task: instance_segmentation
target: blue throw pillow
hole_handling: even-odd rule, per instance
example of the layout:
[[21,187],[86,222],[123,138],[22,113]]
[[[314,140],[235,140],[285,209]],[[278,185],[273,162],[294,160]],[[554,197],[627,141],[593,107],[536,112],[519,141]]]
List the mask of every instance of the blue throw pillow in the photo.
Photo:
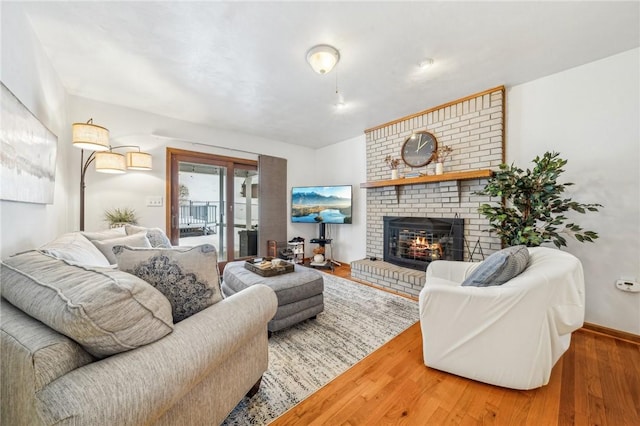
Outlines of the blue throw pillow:
[[480,264],[463,282],[461,286],[471,286],[484,287],[501,285],[520,274],[526,268],[529,258],[529,253],[527,247],[523,245],[519,245],[506,248],[491,255]]

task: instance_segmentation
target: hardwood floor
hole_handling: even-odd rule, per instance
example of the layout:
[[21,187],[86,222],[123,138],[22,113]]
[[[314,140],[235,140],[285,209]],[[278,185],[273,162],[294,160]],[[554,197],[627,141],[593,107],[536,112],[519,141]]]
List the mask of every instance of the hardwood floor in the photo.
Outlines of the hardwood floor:
[[[274,421],[271,425],[430,425],[453,424],[478,425],[596,425],[608,426],[640,425],[640,345],[582,329],[573,334],[571,346],[554,367],[549,384],[536,390],[518,391],[484,384],[429,368],[423,365],[420,327],[417,323],[343,374]],[[348,278],[348,272],[342,268],[336,270],[334,274]]]

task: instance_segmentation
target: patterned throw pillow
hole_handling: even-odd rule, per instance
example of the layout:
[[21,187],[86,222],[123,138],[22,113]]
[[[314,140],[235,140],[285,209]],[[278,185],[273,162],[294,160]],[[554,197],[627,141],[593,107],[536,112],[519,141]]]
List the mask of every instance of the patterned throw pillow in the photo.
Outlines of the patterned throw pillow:
[[152,247],[146,235],[146,232],[141,232],[139,233],[115,238],[100,240],[93,240],[92,242],[104,255],[108,260],[111,265],[116,264],[116,258],[113,252],[113,248],[116,246],[120,246],[124,245],[132,247],[145,247],[150,248]]
[[526,268],[529,258],[529,253],[527,247],[523,245],[519,245],[506,248],[493,254],[483,261],[463,282],[461,286],[473,286],[484,287],[501,285],[520,274]]
[[217,255],[215,247],[208,244],[193,247],[155,248],[148,249],[123,246],[115,246],[114,251],[119,269],[132,274],[146,281],[164,294],[171,302],[174,324],[216,303],[222,299],[217,262]]
[[136,234],[143,231],[146,231],[148,239],[152,247],[171,248],[171,242],[163,230],[159,228],[149,228],[127,224],[125,227],[126,234],[129,235]]

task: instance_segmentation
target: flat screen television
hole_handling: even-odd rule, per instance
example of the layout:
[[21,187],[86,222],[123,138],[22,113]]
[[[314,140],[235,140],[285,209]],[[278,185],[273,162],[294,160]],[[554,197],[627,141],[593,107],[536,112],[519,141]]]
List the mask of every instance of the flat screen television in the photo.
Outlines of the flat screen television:
[[352,185],[335,185],[333,186],[317,186],[293,187],[291,191],[291,219],[293,223],[345,224],[352,224]]

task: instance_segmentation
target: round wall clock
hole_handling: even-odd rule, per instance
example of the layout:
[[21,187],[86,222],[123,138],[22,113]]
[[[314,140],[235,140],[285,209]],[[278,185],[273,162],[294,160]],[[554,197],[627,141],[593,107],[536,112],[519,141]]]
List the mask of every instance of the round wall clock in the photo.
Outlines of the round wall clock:
[[421,132],[416,132],[407,138],[402,147],[401,154],[403,160],[408,166],[415,167],[421,167],[428,164],[435,159],[437,148],[437,141],[434,135],[425,131],[419,131]]

